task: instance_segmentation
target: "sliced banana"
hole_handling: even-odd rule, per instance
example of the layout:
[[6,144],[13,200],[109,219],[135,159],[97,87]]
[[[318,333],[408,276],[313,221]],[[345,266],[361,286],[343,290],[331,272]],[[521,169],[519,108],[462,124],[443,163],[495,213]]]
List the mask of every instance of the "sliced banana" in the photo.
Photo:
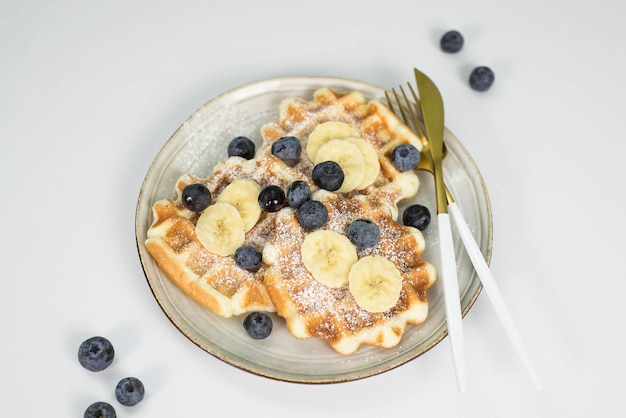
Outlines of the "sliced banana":
[[233,206],[227,203],[216,202],[203,211],[198,219],[195,230],[196,237],[207,250],[215,254],[222,256],[228,256],[234,254],[235,250],[243,245],[245,239],[244,222],[238,210]]
[[260,185],[255,181],[251,179],[236,179],[222,190],[215,202],[223,203],[227,203],[233,206],[238,210],[240,215],[243,220],[245,232],[248,232],[257,223],[262,211],[258,201],[258,196],[261,190]]
[[395,306],[400,296],[402,285],[402,278],[400,272],[392,262],[385,258],[379,255],[369,255],[361,258],[351,267],[348,278],[349,282],[349,289],[356,302],[362,309],[373,313],[384,312]]
[[320,147],[314,160],[314,164],[318,164],[324,161],[333,161],[339,164],[344,173],[344,180],[341,186],[337,191],[344,193],[357,189],[364,177],[365,173],[365,164],[363,156],[357,145],[342,139],[331,139]]
[[360,135],[358,129],[346,123],[337,121],[328,121],[317,125],[308,137],[306,148],[308,156],[311,161],[314,161],[317,155],[318,150],[323,144],[332,139],[351,137],[359,137]]
[[353,264],[357,262],[358,258],[355,247],[346,236],[336,232],[328,230],[317,230],[307,235],[304,240],[301,249],[302,260],[307,269],[317,281],[332,288],[338,288],[347,284],[349,271]]
[[365,168],[364,176],[361,182],[357,187],[359,191],[373,184],[377,177],[380,171],[380,165],[377,152],[376,151],[372,144],[361,138],[355,137],[347,137],[345,140],[357,146],[363,157]]

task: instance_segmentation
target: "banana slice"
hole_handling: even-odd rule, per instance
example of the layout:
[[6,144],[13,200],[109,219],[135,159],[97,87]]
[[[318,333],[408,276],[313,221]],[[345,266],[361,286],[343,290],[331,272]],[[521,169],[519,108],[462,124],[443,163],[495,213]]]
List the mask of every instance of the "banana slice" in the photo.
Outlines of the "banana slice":
[[332,288],[338,288],[348,284],[348,275],[351,267],[358,259],[355,247],[346,236],[336,232],[328,230],[317,230],[307,235],[304,240],[301,249],[302,260],[307,269],[317,281]]
[[360,133],[357,128],[353,127],[353,126],[343,122],[333,121],[328,121],[317,125],[308,137],[306,149],[308,156],[311,161],[314,161],[320,147],[325,143],[331,139],[334,139],[350,137],[359,137]]
[[385,258],[379,255],[371,255],[363,257],[359,260],[351,267],[348,278],[349,282],[349,289],[356,302],[362,309],[373,313],[384,312],[395,306],[399,298],[402,287],[402,278],[400,272],[392,262]]
[[342,139],[331,139],[320,147],[314,160],[314,164],[318,164],[324,161],[333,161],[339,164],[344,173],[344,180],[341,186],[337,191],[344,193],[357,189],[364,177],[365,173],[365,164],[363,156],[357,145]]
[[377,152],[371,144],[362,138],[352,137],[347,137],[345,140],[357,146],[363,157],[365,168],[364,176],[361,182],[357,187],[359,191],[373,184],[377,177],[380,171],[380,165]]
[[223,203],[227,203],[235,207],[239,212],[244,224],[244,229],[246,233],[256,224],[262,212],[262,210],[258,202],[258,196],[261,190],[260,185],[253,180],[249,179],[237,179],[225,187],[216,200],[216,202]]
[[235,250],[243,245],[245,237],[244,222],[238,210],[233,206],[227,203],[216,202],[203,211],[198,219],[195,230],[196,237],[207,250],[215,254],[222,256],[228,256],[234,254]]

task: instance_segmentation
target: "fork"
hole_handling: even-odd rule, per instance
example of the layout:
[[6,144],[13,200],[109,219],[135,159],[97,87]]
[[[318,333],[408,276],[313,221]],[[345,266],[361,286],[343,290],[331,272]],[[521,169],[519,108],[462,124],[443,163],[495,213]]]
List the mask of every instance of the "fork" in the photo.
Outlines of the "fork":
[[[444,183],[449,212],[455,224],[468,255],[503,327],[524,367],[537,390],[541,390],[542,386],[524,343],[489,267],[469,227],[451,193]],[[390,90],[393,100],[386,90],[385,95],[390,110],[418,135],[423,145],[422,156],[417,169],[433,173],[433,165],[429,142],[422,127],[421,108],[420,102],[411,84],[406,83],[412,97],[410,101],[403,87],[399,85],[400,95],[394,89]],[[444,143],[444,157],[446,152]]]

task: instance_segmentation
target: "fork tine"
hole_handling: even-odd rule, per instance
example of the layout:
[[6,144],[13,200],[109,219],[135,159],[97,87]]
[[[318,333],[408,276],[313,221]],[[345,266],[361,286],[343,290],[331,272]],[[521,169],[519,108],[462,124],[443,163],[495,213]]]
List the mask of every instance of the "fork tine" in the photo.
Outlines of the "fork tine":
[[401,93],[400,96],[395,89],[389,89],[394,99],[393,101],[388,91],[385,91],[385,96],[390,110],[397,116],[403,120],[404,124],[412,128],[413,131],[424,140],[426,138],[422,129],[418,113],[419,112],[417,103],[420,103],[412,86],[408,82],[407,84],[414,100],[412,103],[402,86],[398,86]]
[[392,87],[391,92],[393,95],[398,108],[398,110],[395,109],[394,102],[390,97],[387,90],[385,94],[389,107],[394,114],[402,118],[404,123],[408,125],[408,120],[403,110],[403,107],[395,90]]
[[420,120],[417,113],[419,112],[421,115],[421,109],[419,100],[415,91],[410,83],[407,83],[408,88],[412,94],[413,102],[409,100],[402,86],[399,87],[405,100],[407,106],[411,111],[411,115],[413,119],[413,123],[418,135],[420,136],[423,142],[426,137],[421,125]]

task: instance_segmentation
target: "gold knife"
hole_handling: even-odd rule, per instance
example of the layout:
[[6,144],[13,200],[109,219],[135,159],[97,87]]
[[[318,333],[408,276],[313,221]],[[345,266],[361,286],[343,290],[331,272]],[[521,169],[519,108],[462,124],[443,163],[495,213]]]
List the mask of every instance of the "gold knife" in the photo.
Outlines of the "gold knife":
[[441,257],[440,274],[442,280],[447,324],[455,367],[458,386],[461,392],[465,391],[465,365],[464,342],[457,270],[450,220],[447,207],[447,201],[442,169],[443,151],[444,117],[444,110],[442,98],[438,89],[431,79],[418,70],[414,69],[415,76],[420,102],[421,111],[430,147],[431,156],[433,163],[437,208],[437,217]]

